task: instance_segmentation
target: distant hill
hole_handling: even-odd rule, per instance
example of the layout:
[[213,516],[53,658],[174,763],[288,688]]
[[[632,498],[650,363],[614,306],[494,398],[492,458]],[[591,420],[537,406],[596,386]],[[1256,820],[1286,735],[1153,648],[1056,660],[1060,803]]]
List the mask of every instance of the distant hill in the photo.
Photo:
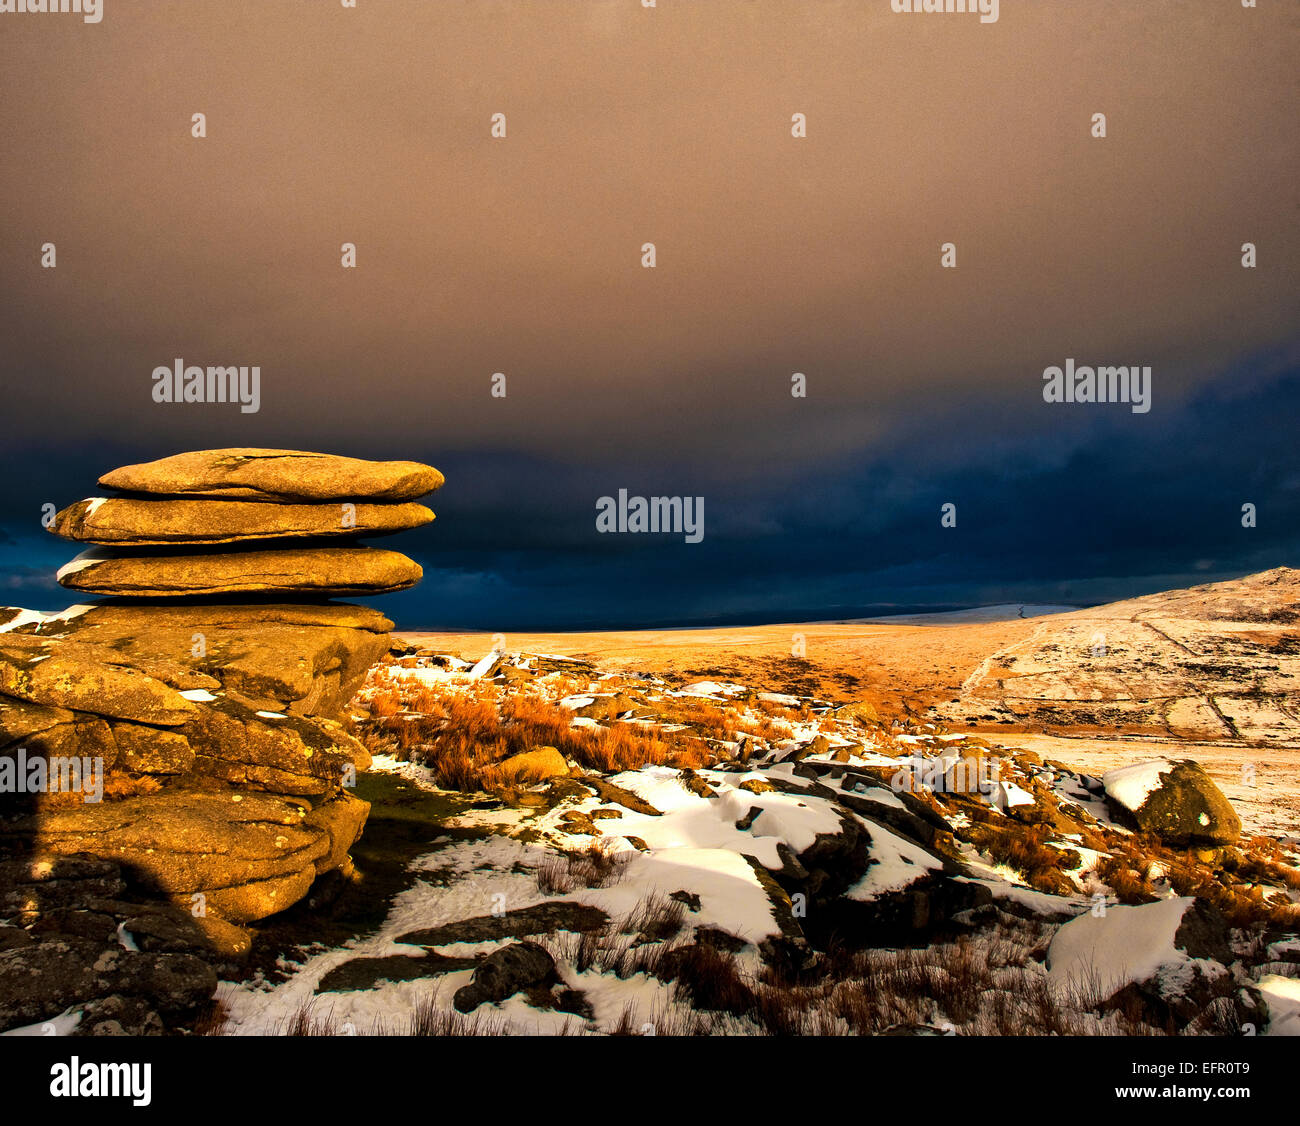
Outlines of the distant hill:
[[1169,591],[1048,617],[1026,637],[993,651],[966,679],[956,699],[933,708],[934,715],[958,726],[1006,730],[1010,726],[1062,734],[1101,729],[1109,733],[1161,734],[1206,740],[1241,740],[1255,744],[1300,744],[1300,570],[1278,568],[1234,580]]

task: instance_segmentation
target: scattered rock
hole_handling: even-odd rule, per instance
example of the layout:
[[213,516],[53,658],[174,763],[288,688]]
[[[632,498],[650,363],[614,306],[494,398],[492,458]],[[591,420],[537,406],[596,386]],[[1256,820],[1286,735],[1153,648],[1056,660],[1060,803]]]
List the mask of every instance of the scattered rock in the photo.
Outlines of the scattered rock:
[[468,969],[479,964],[475,958],[445,956],[432,951],[421,955],[408,956],[399,954],[379,957],[360,957],[347,960],[326,973],[316,987],[315,993],[344,992],[376,988],[383,984],[419,980]]
[[553,777],[568,775],[569,769],[563,755],[554,747],[542,746],[529,751],[513,755],[496,764],[496,768],[506,784],[525,784],[545,781]]
[[562,931],[579,932],[599,931],[610,923],[606,913],[595,907],[570,901],[549,901],[529,907],[506,912],[498,916],[478,916],[431,928],[404,933],[397,938],[398,942],[430,947],[461,943],[479,943]]
[[555,976],[555,963],[549,952],[534,942],[521,942],[511,944],[492,953],[477,966],[470,983],[457,991],[453,999],[454,1008],[463,1013],[471,1012],[484,1002],[500,1002],[516,993],[547,982]]

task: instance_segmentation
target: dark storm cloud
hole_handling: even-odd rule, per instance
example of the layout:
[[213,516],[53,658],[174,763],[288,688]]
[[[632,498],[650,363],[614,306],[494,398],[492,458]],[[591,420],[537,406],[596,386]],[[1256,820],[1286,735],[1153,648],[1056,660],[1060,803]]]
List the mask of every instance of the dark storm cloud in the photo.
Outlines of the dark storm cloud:
[[[1,28],[0,331],[6,438],[0,458],[0,521],[17,540],[0,557],[10,576],[41,568],[62,549],[36,536],[40,505],[90,495],[103,469],[188,448],[262,444],[431,461],[448,474],[435,525],[399,542],[428,567],[425,587],[382,603],[422,624],[602,622],[755,614],[779,617],[895,601],[970,601],[1068,583],[1083,599],[1124,593],[1150,576],[1230,572],[1295,560],[1282,516],[1294,517],[1296,400],[1285,388],[1297,346],[1295,8],[1095,3],[1002,5],[999,21],[893,15],[886,0],[675,3],[596,2],[323,5],[143,2],[108,6],[102,24],[17,19]],[[706,497],[704,544],[594,534],[594,500],[622,489]],[[1043,404],[1040,372],[1065,360],[1153,366],[1152,413]],[[152,403],[150,371],[174,361],[262,366],[262,409]],[[1230,518],[1246,499],[1260,504],[1260,526],[1246,539]],[[959,503],[958,529],[938,529],[937,505]],[[339,269],[342,242],[358,244],[359,269]],[[939,269],[939,245],[957,244],[958,269]],[[657,244],[657,269],[638,267],[642,242]],[[1258,269],[1240,268],[1244,241],[1259,245]],[[794,111],[809,115],[806,141],[788,133]],[[58,244],[58,269],[39,268],[45,241]],[[208,114],[208,138],[189,137],[194,111]],[[794,371],[808,375],[808,399],[789,396]],[[508,398],[488,395],[495,371],[508,374]],[[488,136],[495,111],[507,113],[508,138]],[[1108,114],[1108,138],[1088,136],[1096,111]]]

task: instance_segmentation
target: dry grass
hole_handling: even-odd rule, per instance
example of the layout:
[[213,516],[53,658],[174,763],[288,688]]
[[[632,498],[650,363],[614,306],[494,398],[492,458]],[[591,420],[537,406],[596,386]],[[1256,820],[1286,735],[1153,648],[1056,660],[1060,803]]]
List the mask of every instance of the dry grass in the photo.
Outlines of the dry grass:
[[1160,894],[1152,874],[1157,871],[1176,895],[1203,898],[1219,910],[1231,926],[1247,928],[1262,924],[1292,930],[1300,926],[1300,904],[1292,903],[1284,890],[1296,887],[1300,872],[1274,859],[1272,842],[1262,839],[1247,841],[1237,848],[1226,849],[1218,864],[1206,864],[1192,852],[1171,849],[1149,834],[1130,836],[1108,833],[1108,845],[1111,855],[1097,863],[1096,874],[1111,886],[1122,903],[1149,902]]
[[545,894],[567,894],[578,888],[605,888],[621,882],[632,857],[628,852],[613,852],[594,842],[585,850],[573,853],[551,853],[544,857],[536,871],[537,887]]
[[1053,829],[1047,825],[1027,826],[1011,822],[1008,827],[975,821],[959,834],[987,855],[996,863],[1003,864],[1021,873],[1031,887],[1049,894],[1066,895],[1077,894],[1078,888],[1064,871],[1075,869],[1082,861],[1079,853],[1049,846],[1046,842],[1053,837]]
[[660,893],[654,892],[640,901],[636,909],[624,919],[621,928],[621,933],[633,935],[639,943],[652,942],[667,942],[677,937],[682,930],[685,912],[685,904]]
[[[418,1002],[404,1021],[396,1020],[391,1022],[380,1019],[364,1027],[341,1020],[336,1016],[333,1005],[323,1011],[318,1008],[319,998],[314,998],[297,1008],[282,1025],[272,1030],[269,1035],[322,1037],[345,1036],[386,1036],[395,1035],[441,1037],[469,1037],[504,1036],[512,1033],[508,1020],[502,1015],[489,1009],[480,1009],[468,1015],[440,1006],[435,998],[427,998]],[[582,1028],[566,1020],[559,1030],[558,1035],[570,1035]],[[222,1034],[219,1029],[206,1034]]]
[[609,774],[650,765],[699,766],[713,759],[706,742],[684,733],[662,734],[644,727],[625,724],[573,727],[572,713],[528,690],[502,691],[492,684],[470,691],[441,690],[379,674],[369,695],[370,718],[359,727],[372,751],[387,751],[430,768],[442,787],[464,791],[499,790],[510,782],[496,765],[507,757],[548,745],[585,768]]
[[1122,904],[1131,905],[1153,902],[1158,896],[1157,890],[1149,875],[1150,861],[1142,857],[1135,862],[1141,867],[1134,867],[1134,858],[1123,855],[1103,856],[1098,862],[1095,869],[1096,876],[1108,885]]

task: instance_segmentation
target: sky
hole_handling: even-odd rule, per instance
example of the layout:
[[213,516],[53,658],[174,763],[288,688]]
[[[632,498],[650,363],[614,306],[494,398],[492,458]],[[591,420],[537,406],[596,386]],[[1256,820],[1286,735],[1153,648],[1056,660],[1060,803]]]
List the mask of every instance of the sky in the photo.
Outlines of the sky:
[[[40,528],[42,507],[97,495],[96,478],[113,467],[200,448],[258,445],[430,462],[446,474],[432,526],[375,543],[409,553],[426,571],[418,589],[373,600],[405,628],[533,629],[812,620],[1021,600],[1084,604],[1300,563],[1300,197],[1300,73],[1294,64],[1300,12],[1294,4],[1003,0],[995,23],[967,13],[894,13],[888,0],[501,0],[357,2],[105,0],[99,24],[68,14],[0,12],[0,403],[0,601],[49,610],[78,600],[51,577],[77,549]],[[154,368],[184,362],[260,367],[260,407],[153,401]],[[1149,411],[1118,403],[1045,403],[1043,370],[1067,362],[1151,367]],[[627,494],[703,498],[704,538],[597,531],[598,500]],[[341,267],[342,244],[356,245],[356,269]]]

